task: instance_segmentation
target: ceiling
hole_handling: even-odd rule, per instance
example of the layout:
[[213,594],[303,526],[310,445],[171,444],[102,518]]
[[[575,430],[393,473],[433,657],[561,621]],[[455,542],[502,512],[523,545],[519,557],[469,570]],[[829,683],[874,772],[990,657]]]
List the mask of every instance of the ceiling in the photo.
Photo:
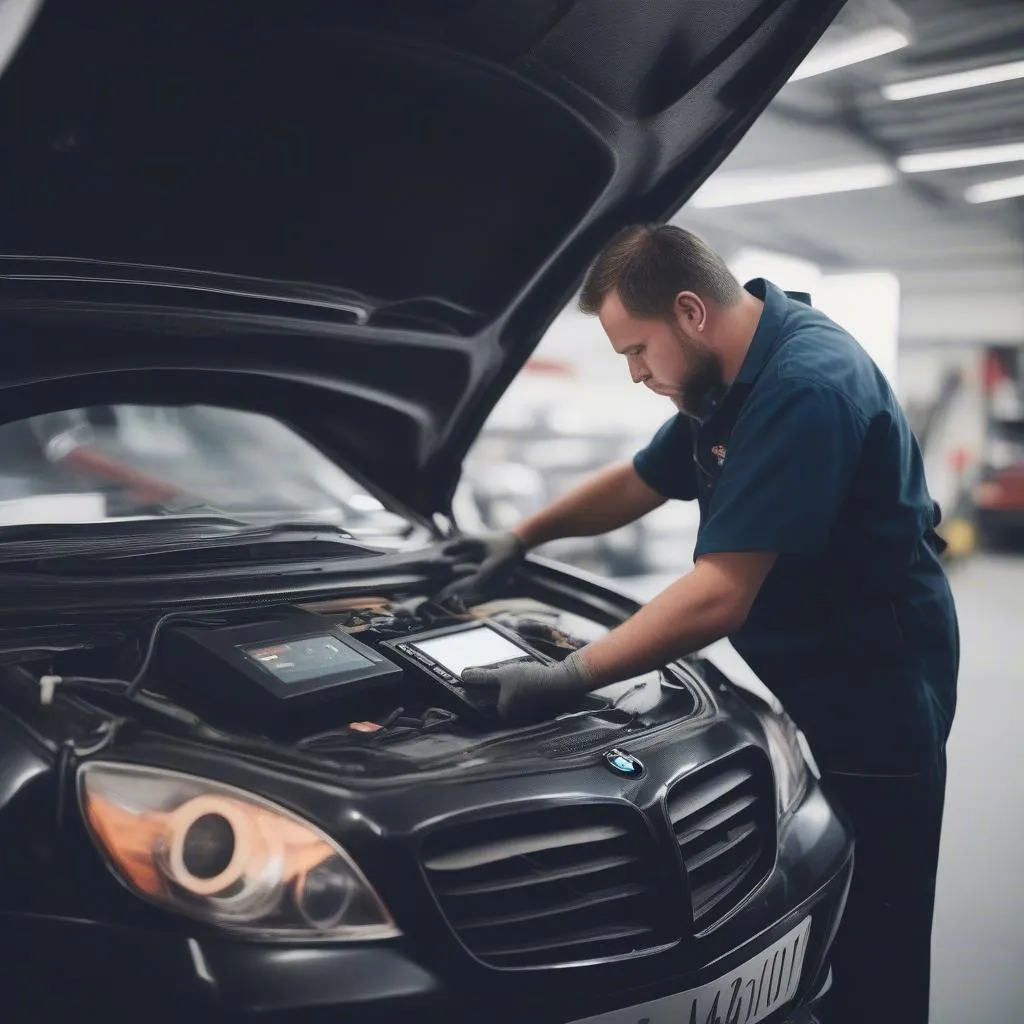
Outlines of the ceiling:
[[[902,0],[898,6],[885,0],[851,0],[819,44],[816,54],[881,25],[907,34],[911,45],[887,55],[787,84],[716,175],[719,185],[737,174],[818,170],[881,163],[896,170],[892,185],[870,189],[713,208],[686,207],[674,220],[700,233],[727,255],[749,245],[807,258],[830,270],[886,269],[899,273],[903,295],[901,338],[903,344],[1024,342],[1024,198],[972,204],[963,195],[971,184],[1024,175],[1024,79],[895,102],[882,96],[885,85],[1024,60],[1024,1],[1013,0]],[[906,173],[897,168],[897,159],[907,154],[1021,143],[1021,160],[958,170]]]

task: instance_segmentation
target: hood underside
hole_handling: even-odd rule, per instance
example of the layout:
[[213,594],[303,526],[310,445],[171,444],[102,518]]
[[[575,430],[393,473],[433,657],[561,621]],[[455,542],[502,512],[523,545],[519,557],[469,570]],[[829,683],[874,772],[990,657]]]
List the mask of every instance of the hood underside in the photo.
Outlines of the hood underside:
[[0,72],[0,316],[10,359],[0,375],[6,420],[53,408],[120,401],[205,402],[260,410],[284,418],[353,470],[409,508],[425,513],[447,509],[463,457],[487,414],[570,295],[602,242],[623,223],[662,219],[676,210],[727,155],[842,6],[842,0],[649,0],[641,5],[612,0],[393,0],[252,4],[244,0],[183,0],[166,6],[116,0],[7,0],[8,24],[26,32]]

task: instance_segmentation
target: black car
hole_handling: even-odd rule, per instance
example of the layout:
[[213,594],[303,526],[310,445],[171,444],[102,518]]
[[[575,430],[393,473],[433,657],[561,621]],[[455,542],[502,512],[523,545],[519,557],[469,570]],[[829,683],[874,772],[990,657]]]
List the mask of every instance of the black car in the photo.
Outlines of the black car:
[[[851,834],[824,794],[802,737],[780,708],[697,656],[592,695],[548,720],[509,725],[458,681],[462,667],[514,658],[556,659],[628,616],[636,605],[591,579],[534,558],[495,603],[457,616],[432,600],[452,575],[438,545],[458,529],[449,512],[463,457],[489,412],[613,229],[673,212],[723,160],[841,6],[832,0],[738,0],[732,4],[429,0],[132,3],[8,2],[0,91],[0,258],[1,421],[26,427],[10,493],[23,512],[0,530],[0,920],[3,1020],[588,1021],[772,1022],[805,1020],[829,979],[828,954],[852,874]],[[209,495],[230,476],[157,473],[133,412],[150,422],[188,409],[265,417],[410,524],[389,546],[367,546],[335,519],[313,523],[284,501],[277,517],[220,507]],[[257,445],[236,456],[263,495],[292,487],[297,471],[286,447]],[[57,413],[107,437],[113,448],[82,453],[82,435],[40,430]]]

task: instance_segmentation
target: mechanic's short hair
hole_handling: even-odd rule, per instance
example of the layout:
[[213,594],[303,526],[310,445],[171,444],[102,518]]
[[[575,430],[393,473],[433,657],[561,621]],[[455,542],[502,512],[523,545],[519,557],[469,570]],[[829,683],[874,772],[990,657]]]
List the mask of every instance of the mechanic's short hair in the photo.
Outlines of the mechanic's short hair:
[[605,246],[588,271],[579,298],[579,310],[588,315],[596,315],[609,294],[615,290],[628,314],[643,319],[670,318],[675,298],[681,291],[690,291],[723,307],[732,306],[742,297],[742,287],[720,256],[699,237],[677,226],[660,224],[640,224],[624,228]]

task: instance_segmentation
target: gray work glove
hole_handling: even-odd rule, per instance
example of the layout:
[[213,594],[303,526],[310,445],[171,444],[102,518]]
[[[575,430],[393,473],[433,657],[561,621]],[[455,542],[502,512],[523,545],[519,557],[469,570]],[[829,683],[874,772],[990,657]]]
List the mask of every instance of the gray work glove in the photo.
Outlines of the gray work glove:
[[467,607],[484,602],[497,595],[508,582],[526,555],[526,547],[512,531],[476,537],[463,537],[444,544],[440,552],[453,563],[453,571],[460,577],[436,595],[435,602],[442,605],[451,602]]
[[466,688],[479,687],[493,687],[499,690],[497,709],[500,718],[511,721],[536,721],[563,711],[572,706],[576,699],[592,690],[596,684],[578,652],[573,652],[563,662],[547,665],[532,661],[511,663],[503,666],[468,668],[462,673],[461,681]]

